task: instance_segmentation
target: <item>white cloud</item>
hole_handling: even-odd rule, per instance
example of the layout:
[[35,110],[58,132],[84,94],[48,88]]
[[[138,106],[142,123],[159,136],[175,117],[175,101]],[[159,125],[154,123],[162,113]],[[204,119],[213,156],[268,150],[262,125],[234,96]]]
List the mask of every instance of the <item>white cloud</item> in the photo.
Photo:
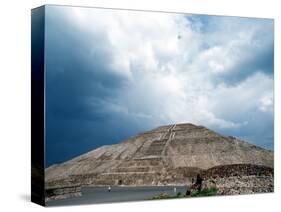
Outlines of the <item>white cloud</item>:
[[273,109],[273,95],[274,94],[270,93],[264,96],[259,99],[260,103],[260,105],[259,109],[264,112],[272,111]]
[[[264,113],[272,113],[273,101],[273,78],[253,69],[252,74],[233,85],[228,85],[219,77],[226,74],[230,78],[237,74],[244,74],[244,68],[235,68],[252,59],[272,42],[271,31],[264,33],[265,29],[270,30],[272,26],[261,20],[232,18],[221,18],[211,19],[212,28],[206,32],[201,30],[205,27],[198,18],[197,23],[189,17],[175,14],[109,10],[92,10],[85,8],[73,8],[75,16],[71,13],[70,19],[76,23],[78,28],[90,39],[89,48],[106,48],[110,55],[109,63],[112,71],[117,73],[128,79],[125,87],[120,88],[119,93],[115,99],[108,100],[108,109],[116,111],[124,111],[129,114],[138,114],[142,117],[156,124],[184,122],[191,122],[218,128],[237,128],[249,124],[248,113],[260,111]],[[105,41],[102,46],[95,42],[95,36],[103,37]]]

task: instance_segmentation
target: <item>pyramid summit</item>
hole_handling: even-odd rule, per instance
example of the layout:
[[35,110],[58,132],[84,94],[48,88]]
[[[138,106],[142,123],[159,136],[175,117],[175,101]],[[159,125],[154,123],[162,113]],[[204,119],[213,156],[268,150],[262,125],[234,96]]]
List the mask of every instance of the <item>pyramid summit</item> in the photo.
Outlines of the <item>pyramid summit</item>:
[[223,136],[205,127],[187,123],[162,126],[147,132],[140,133],[118,144],[102,146],[73,159],[60,164],[54,165],[45,169],[46,181],[45,179],[46,188],[62,187],[75,185],[79,186],[92,185],[167,185],[188,184],[195,175],[202,170],[206,170],[215,167],[219,167],[238,164],[248,164],[266,167],[273,168],[273,152],[248,143],[231,136]]

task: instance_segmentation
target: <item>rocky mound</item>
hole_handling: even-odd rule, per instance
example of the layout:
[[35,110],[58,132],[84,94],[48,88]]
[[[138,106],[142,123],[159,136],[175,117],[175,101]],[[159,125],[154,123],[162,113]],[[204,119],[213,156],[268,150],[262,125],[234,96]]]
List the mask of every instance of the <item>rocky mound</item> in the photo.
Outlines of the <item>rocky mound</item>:
[[218,190],[218,195],[225,195],[248,194],[257,193],[274,192],[274,172],[273,168],[262,166],[250,164],[236,164],[234,165],[227,165],[214,167],[207,170],[201,172],[203,178],[202,189],[206,189],[215,188]]

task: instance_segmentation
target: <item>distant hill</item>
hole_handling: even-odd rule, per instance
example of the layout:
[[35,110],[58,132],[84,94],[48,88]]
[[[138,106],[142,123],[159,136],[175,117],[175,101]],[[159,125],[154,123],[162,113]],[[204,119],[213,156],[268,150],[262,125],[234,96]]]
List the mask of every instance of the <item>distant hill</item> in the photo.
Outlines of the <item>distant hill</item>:
[[256,146],[230,136],[223,136],[202,126],[198,126],[191,124],[176,124],[174,125],[162,126],[150,131],[144,132],[130,138],[118,144],[113,145],[103,146],[66,162],[45,169],[46,188],[53,188],[71,186],[75,185],[79,186],[84,185],[151,185],[188,184],[197,173],[213,167],[220,167],[225,165],[242,164],[250,164],[265,167],[273,168],[273,152]]

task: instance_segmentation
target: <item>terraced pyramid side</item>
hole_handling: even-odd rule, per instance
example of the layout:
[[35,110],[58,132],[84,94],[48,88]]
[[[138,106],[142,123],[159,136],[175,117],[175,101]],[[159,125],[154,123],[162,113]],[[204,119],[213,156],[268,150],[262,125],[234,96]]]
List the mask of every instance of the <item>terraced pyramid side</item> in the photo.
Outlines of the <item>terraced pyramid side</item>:
[[64,163],[52,166],[45,170],[46,176],[46,187],[51,188],[78,185],[146,185],[189,184],[192,178],[201,170],[205,170],[216,166],[236,164],[247,164],[260,165],[273,168],[273,152],[245,142],[233,137],[223,136],[204,127],[191,124],[178,124],[174,125],[163,126],[147,132],[141,133],[118,144],[107,146],[103,146],[80,156]]

